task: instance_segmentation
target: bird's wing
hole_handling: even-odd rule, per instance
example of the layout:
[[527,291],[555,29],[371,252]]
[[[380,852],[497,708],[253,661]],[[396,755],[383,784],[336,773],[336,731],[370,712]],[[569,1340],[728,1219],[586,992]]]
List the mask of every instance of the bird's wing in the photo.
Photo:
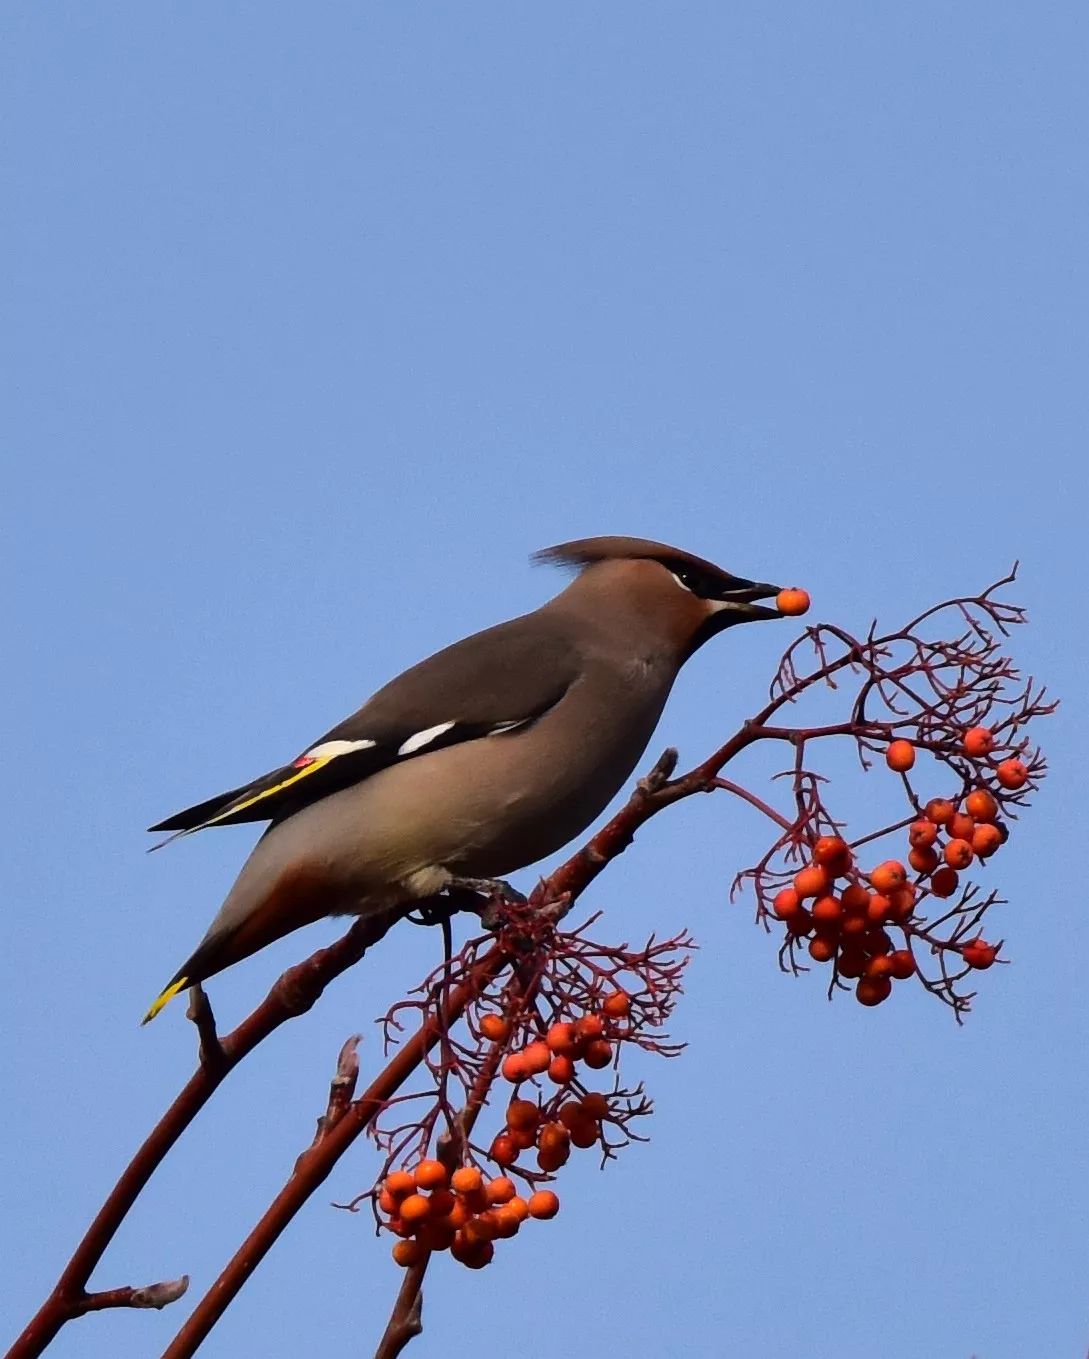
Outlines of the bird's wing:
[[251,782],[172,815],[149,828],[152,832],[173,832],[169,839],[211,826],[283,819],[309,804],[367,778],[394,763],[461,742],[496,737],[534,723],[561,699],[578,675],[578,654],[572,641],[554,622],[538,614],[529,628],[526,616],[497,626],[458,642],[410,669],[375,694],[364,706],[290,762]]

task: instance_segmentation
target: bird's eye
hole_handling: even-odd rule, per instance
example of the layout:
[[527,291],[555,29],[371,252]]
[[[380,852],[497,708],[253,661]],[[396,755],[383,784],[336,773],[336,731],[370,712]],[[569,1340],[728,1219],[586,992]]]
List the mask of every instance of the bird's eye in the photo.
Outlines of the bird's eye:
[[714,593],[714,587],[705,573],[689,568],[680,568],[671,572],[674,578],[681,587],[698,596],[704,598],[711,597]]

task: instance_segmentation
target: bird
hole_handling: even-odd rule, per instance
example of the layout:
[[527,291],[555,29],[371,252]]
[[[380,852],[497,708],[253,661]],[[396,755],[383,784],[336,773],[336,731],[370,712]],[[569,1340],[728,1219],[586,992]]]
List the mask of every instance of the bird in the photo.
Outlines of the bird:
[[652,737],[675,679],[685,662],[714,635],[743,622],[784,616],[758,602],[780,594],[778,587],[740,577],[686,551],[640,537],[602,536],[564,543],[536,553],[534,560],[575,571],[566,588],[535,610],[462,639],[406,670],[295,758],[261,777],[168,817],[148,829],[175,839],[210,827],[269,821],[203,938],[148,1009],[145,1024],[182,990],[203,982],[296,929],[330,915],[364,915],[464,886],[497,881],[560,850],[594,821],[631,775]]

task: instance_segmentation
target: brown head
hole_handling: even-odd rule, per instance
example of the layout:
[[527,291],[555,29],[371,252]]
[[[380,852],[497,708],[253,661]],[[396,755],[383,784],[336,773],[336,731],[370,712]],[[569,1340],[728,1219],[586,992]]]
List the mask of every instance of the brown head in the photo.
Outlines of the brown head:
[[783,617],[777,609],[762,606],[757,601],[776,597],[780,587],[733,575],[713,563],[682,550],[655,541],[621,536],[606,536],[573,541],[535,553],[534,561],[578,568],[579,577],[560,598],[571,596],[571,602],[594,610],[599,617],[623,615],[658,633],[674,650],[682,663],[712,636],[738,623]]

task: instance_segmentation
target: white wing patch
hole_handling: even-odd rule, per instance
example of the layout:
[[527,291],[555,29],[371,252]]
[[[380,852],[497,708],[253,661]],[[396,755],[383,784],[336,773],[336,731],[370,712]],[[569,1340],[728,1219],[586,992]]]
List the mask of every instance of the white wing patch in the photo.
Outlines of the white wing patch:
[[407,738],[397,751],[397,756],[406,756],[412,754],[421,749],[457,725],[455,721],[448,721],[419,732]]
[[375,747],[376,742],[368,739],[354,740],[332,740],[321,743],[307,750],[303,758],[308,761],[319,760],[329,760],[351,752]]

